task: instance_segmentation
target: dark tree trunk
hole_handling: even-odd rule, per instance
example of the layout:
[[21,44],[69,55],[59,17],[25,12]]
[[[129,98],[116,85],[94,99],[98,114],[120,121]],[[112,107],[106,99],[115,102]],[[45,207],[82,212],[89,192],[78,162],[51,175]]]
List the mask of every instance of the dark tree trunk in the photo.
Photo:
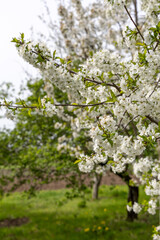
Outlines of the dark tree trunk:
[[102,174],[99,174],[95,173],[93,181],[92,197],[92,199],[98,199],[98,197],[99,187],[101,182],[102,176]]
[[[139,192],[139,188],[136,186],[130,186],[128,185],[129,190],[128,193],[128,202],[132,202],[132,206],[135,202],[138,202]],[[135,221],[133,220],[138,218],[138,214],[136,214],[133,210],[129,211],[131,212],[127,211],[127,220],[130,221]]]
[[[137,186],[130,186],[130,181],[132,178],[126,170],[125,172],[117,174],[119,176],[124,180],[127,185],[129,189],[128,196],[128,202],[132,202],[132,206],[136,201],[138,204],[139,192],[139,187]],[[138,214],[134,213],[133,210],[129,212],[127,209],[127,220],[129,221],[133,221],[138,218]]]

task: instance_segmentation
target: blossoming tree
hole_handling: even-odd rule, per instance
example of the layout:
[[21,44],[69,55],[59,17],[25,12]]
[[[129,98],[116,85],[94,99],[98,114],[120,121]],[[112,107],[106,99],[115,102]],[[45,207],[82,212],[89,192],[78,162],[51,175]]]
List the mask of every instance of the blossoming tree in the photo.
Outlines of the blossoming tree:
[[[104,6],[106,7],[108,16],[115,15],[123,9],[124,15],[127,15],[130,22],[127,27],[123,26],[121,48],[128,49],[128,58],[127,58],[115,51],[103,50],[99,51],[86,61],[77,72],[69,68],[69,64],[50,52],[44,44],[24,41],[24,35],[22,34],[20,39],[13,39],[20,55],[27,61],[39,70],[45,80],[52,82],[59,88],[68,94],[70,103],[58,103],[52,98],[43,98],[39,104],[39,111],[49,114],[54,114],[66,106],[70,108],[81,108],[82,113],[78,120],[82,127],[90,128],[90,135],[92,139],[95,153],[89,157],[82,154],[79,158],[79,167],[81,171],[89,172],[97,165],[112,169],[113,172],[119,173],[123,172],[126,168],[133,168],[135,173],[144,185],[146,194],[150,196],[150,201],[142,204],[134,203],[133,206],[128,205],[128,209],[138,213],[144,208],[151,214],[155,214],[160,193],[160,165],[158,157],[155,151],[160,134],[160,121],[159,116],[160,92],[159,88],[160,76],[160,49],[159,45],[160,27],[159,17],[160,9],[160,2],[156,0],[149,1],[141,0],[139,6],[143,15],[141,22],[136,21],[128,7],[132,1],[118,0],[112,1],[106,0]],[[13,108],[18,108],[22,107],[31,108],[35,108],[35,106],[15,106],[8,103],[1,103],[4,105]],[[159,226],[154,231],[153,239],[159,239]]]
[[[110,18],[106,18],[106,10],[104,7],[103,1],[97,1],[84,8],[81,1],[75,1],[73,0],[69,1],[69,7],[63,3],[63,5],[60,5],[58,11],[60,18],[60,23],[61,24],[57,25],[53,23],[51,14],[46,2],[44,1],[46,13],[43,17],[40,16],[41,21],[46,24],[49,31],[48,38],[46,35],[40,34],[41,39],[49,40],[49,43],[55,43],[59,54],[67,55],[65,59],[73,59],[69,66],[71,69],[79,67],[79,64],[81,64],[90,56],[97,51],[103,48],[108,48],[110,49],[114,47],[114,49],[124,56],[127,54],[128,49],[121,49],[120,45],[116,42],[122,42],[122,33],[121,25],[127,23],[128,19],[127,15],[124,15],[122,11],[119,11],[120,15],[118,19],[114,15]],[[128,201],[132,201],[133,203],[138,201],[138,186],[131,185],[132,177],[130,173],[128,170],[118,175],[126,182],[129,187],[129,192]],[[99,172],[103,172],[102,166],[96,166],[96,172],[94,177],[93,194],[93,198],[98,198],[98,189],[102,176],[103,175]],[[134,12],[136,16],[136,22],[138,22],[137,7],[136,1],[134,1]],[[128,220],[136,217],[132,210],[131,212],[128,212]],[[79,113],[81,117],[81,112],[75,111],[78,120]],[[72,124],[72,129],[74,133],[75,130],[75,124]],[[129,5],[129,9],[133,6]],[[86,134],[88,129],[85,129]],[[116,30],[114,29],[117,24]],[[85,114],[86,112],[82,113]]]

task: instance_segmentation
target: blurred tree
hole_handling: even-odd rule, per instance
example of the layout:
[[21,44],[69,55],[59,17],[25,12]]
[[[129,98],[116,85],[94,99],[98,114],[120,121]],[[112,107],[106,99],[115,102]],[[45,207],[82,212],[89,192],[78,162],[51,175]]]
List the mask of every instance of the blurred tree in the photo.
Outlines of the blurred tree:
[[[15,125],[14,130],[2,130],[0,133],[0,157],[1,177],[0,181],[1,191],[6,190],[6,185],[13,181],[15,184],[10,184],[11,188],[7,191],[13,190],[25,183],[29,183],[30,186],[29,191],[30,193],[39,188],[41,184],[48,183],[55,180],[65,180],[68,187],[73,187],[73,195],[81,191],[85,187],[84,182],[86,176],[79,171],[77,164],[73,164],[76,160],[75,152],[80,150],[82,148],[85,152],[89,151],[85,145],[84,140],[84,135],[83,130],[79,136],[74,138],[71,130],[70,121],[65,121],[55,115],[51,117],[38,114],[36,113],[32,114],[25,109],[16,116]],[[39,97],[43,97],[45,92],[43,79],[34,81],[30,80],[27,84],[27,88],[30,92],[30,94],[25,101],[29,104],[33,104],[37,102]],[[63,101],[67,97],[63,94],[58,89],[53,88],[58,101]],[[66,111],[67,114],[74,119],[74,114]],[[77,143],[79,147],[77,148]]]

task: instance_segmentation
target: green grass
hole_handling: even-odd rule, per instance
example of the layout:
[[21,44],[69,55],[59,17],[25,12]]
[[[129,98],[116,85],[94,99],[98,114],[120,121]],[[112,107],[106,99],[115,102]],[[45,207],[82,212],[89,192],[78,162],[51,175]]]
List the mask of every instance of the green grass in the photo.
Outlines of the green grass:
[[[61,206],[56,204],[57,201],[61,200],[61,202],[65,201],[64,195],[67,190],[47,191],[41,191],[35,198],[27,199],[19,193],[14,194],[4,198],[0,202],[0,220],[7,218],[25,217],[29,217],[29,223],[16,227],[6,227],[0,228],[0,239],[3,240],[97,240],[151,240],[152,230],[152,225],[158,225],[158,216],[150,216],[146,213],[139,216],[139,220],[132,223],[126,221],[126,210],[127,188],[126,186],[117,186],[114,188],[107,186],[101,186],[100,191],[100,199],[96,201],[89,200],[91,197],[89,192],[87,196],[86,207],[82,199],[78,199],[70,200],[62,205]],[[145,196],[141,188],[140,197],[141,199]],[[106,227],[110,229],[105,230]]]

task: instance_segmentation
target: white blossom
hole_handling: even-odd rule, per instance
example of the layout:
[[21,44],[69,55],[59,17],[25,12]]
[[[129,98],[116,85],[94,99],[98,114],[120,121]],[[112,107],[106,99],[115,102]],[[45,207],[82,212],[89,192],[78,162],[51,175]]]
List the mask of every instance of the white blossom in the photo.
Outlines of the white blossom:
[[142,209],[142,208],[136,201],[133,205],[133,210],[137,215]]

